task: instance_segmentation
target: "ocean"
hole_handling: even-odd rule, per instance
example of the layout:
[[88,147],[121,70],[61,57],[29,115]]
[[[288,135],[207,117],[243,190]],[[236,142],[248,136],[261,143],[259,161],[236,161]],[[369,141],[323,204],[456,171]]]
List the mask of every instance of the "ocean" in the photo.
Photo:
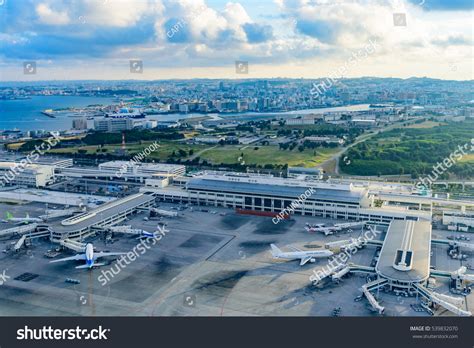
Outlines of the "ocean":
[[6,130],[19,129],[24,131],[29,130],[66,130],[72,128],[72,117],[62,116],[55,118],[50,118],[40,113],[47,109],[57,109],[71,107],[83,107],[95,104],[102,104],[106,105],[114,103],[112,98],[92,97],[70,96],[34,96],[30,99],[12,100],[0,100],[0,130]]
[[[90,105],[104,104],[103,105],[117,104],[113,98],[70,96],[34,96],[30,99],[12,100],[0,100],[0,130],[9,130],[18,129],[23,131],[30,130],[53,130],[58,131],[71,129],[73,118],[65,115],[59,115],[55,118],[50,118],[40,113],[44,110],[51,109],[58,109],[70,107],[84,107]],[[286,112],[260,113],[251,112],[243,113],[211,114],[207,114],[214,118],[234,118],[237,120],[253,120],[259,116],[264,119],[280,116],[287,117],[312,113],[321,113],[333,111],[360,111],[370,109],[368,104],[339,107],[301,110]],[[206,114],[200,114],[190,113],[188,114],[175,114],[151,115],[149,119],[171,121],[188,118],[206,116]]]

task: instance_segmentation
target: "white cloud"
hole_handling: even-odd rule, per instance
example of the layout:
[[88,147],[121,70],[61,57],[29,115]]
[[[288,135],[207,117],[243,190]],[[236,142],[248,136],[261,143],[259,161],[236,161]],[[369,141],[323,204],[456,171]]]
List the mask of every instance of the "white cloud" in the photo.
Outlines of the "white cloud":
[[134,25],[138,23],[144,15],[160,16],[164,9],[163,1],[159,0],[107,0],[83,0],[84,16],[88,23],[105,26],[120,27],[126,27]]
[[36,13],[39,17],[39,21],[44,24],[55,25],[65,25],[70,23],[70,19],[66,11],[54,11],[49,5],[45,3],[41,3],[36,6]]

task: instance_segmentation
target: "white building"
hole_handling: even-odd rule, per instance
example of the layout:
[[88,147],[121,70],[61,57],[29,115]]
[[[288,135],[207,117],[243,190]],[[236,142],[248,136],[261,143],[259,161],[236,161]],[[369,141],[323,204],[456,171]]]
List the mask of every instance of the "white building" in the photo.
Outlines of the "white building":
[[116,132],[133,129],[134,123],[132,119],[128,118],[102,118],[94,120],[94,128],[96,131],[107,132]]
[[184,175],[186,171],[186,167],[183,165],[172,164],[158,163],[134,163],[130,161],[109,161],[111,162],[106,162],[99,165],[99,170],[113,172],[121,172],[129,174],[146,174],[144,176],[150,176],[163,174],[167,175],[171,174],[178,175]]
[[0,162],[0,186],[13,185],[22,185],[32,187],[44,187],[54,182],[54,166],[34,164],[23,164],[12,162]]

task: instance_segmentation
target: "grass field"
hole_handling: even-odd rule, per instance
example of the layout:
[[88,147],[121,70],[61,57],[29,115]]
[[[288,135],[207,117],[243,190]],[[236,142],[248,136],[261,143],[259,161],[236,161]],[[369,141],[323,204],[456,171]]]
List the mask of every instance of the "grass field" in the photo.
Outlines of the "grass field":
[[436,127],[443,124],[444,123],[439,122],[429,121],[425,121],[425,122],[417,124],[416,123],[411,125],[405,128],[418,129],[427,129]]
[[[259,146],[257,151],[253,145],[246,146],[238,145],[214,146],[216,145],[190,145],[173,142],[161,142],[159,149],[152,153],[148,158],[161,161],[166,161],[174,151],[176,155],[180,149],[186,152],[188,155],[183,157],[178,157],[182,160],[187,160],[199,156],[201,160],[205,160],[212,164],[218,165],[222,163],[227,164],[237,164],[242,153],[244,154],[243,159],[247,165],[258,165],[263,166],[267,164],[296,166],[313,167],[325,161],[340,149],[321,148],[315,150],[307,149],[301,152],[296,149],[292,151],[285,150],[280,150],[278,146]],[[84,146],[80,147],[51,149],[49,153],[73,154],[77,154],[79,149],[87,151],[87,154],[97,154],[98,146]],[[139,144],[127,144],[127,150],[130,155],[143,151],[151,142]],[[121,144],[104,146],[108,154],[114,154],[115,151],[121,148]],[[193,156],[189,155],[191,148],[193,151]]]
[[[350,160],[349,164],[340,163],[341,172],[354,175],[394,175],[409,174],[415,177],[430,173],[434,164],[442,162],[461,146],[470,145],[474,128],[474,122],[468,121],[461,123],[444,123],[427,121],[410,127],[393,129],[377,135],[358,145],[348,150],[345,154]],[[474,157],[472,153],[465,156],[456,164],[443,173],[443,178],[453,177],[458,178],[469,178],[474,176]]]
[[329,158],[335,153],[340,149],[334,149],[322,148],[315,151],[308,149],[301,152],[297,150],[290,151],[286,150],[280,150],[278,146],[258,146],[258,150],[254,150],[254,146],[249,146],[245,147],[239,146],[223,146],[212,149],[203,153],[200,157],[205,160],[211,163],[216,164],[224,163],[225,164],[239,163],[239,158],[243,152],[243,161],[248,165],[257,165],[273,164],[293,166],[314,167]]
[[[177,154],[180,149],[189,154],[189,150],[193,150],[195,153],[206,148],[206,145],[189,145],[172,142],[162,142],[157,150],[151,153],[150,157],[148,158],[162,161],[166,161],[173,151]],[[83,147],[64,148],[52,149],[50,153],[72,154],[77,153],[79,149],[87,151],[87,154],[96,154],[99,147],[97,146],[81,146]],[[141,144],[127,144],[127,150],[130,155],[139,153],[152,144],[152,142],[144,142]],[[106,153],[111,154],[120,149],[122,145],[119,144],[115,145],[105,145],[103,149],[107,149]]]

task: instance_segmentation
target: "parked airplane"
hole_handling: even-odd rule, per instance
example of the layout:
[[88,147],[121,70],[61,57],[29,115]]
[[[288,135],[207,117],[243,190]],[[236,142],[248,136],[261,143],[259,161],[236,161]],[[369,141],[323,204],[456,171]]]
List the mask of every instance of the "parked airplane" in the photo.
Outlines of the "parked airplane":
[[332,256],[333,252],[327,249],[323,250],[311,251],[304,251],[294,247],[289,247],[294,251],[288,252],[284,252],[278,248],[275,244],[270,244],[272,250],[271,251],[273,258],[278,259],[282,259],[293,260],[300,259],[300,266],[305,265],[308,261],[312,263],[316,262],[316,258],[326,258]]
[[169,217],[177,217],[178,215],[178,213],[174,211],[163,210],[163,209],[152,208],[151,211],[155,213],[160,216]]
[[334,234],[334,232],[337,232],[342,230],[343,228],[335,226],[325,227],[312,227],[309,226],[305,227],[306,231],[311,232],[318,232],[323,233],[327,236],[328,235]]
[[121,252],[117,253],[105,252],[99,252],[95,253],[94,251],[93,244],[88,243],[85,248],[85,253],[76,255],[71,257],[64,258],[56,260],[50,261],[50,263],[53,263],[67,261],[84,260],[86,263],[83,265],[74,267],[77,269],[91,268],[105,265],[105,263],[96,263],[96,259],[107,256],[114,256],[127,254]]
[[71,216],[77,213],[82,213],[86,211],[85,207],[84,209],[76,208],[71,208],[69,209],[63,209],[49,210],[45,210],[45,214],[40,216],[40,218],[45,220]]
[[160,235],[161,235],[160,231],[160,227],[158,225],[158,230],[155,232],[149,232],[145,230],[141,229],[134,229],[129,225],[125,226],[118,226],[110,227],[109,230],[116,233],[120,233],[136,235],[140,238],[156,238]]
[[30,218],[29,214],[27,213],[25,218],[16,218],[9,212],[6,213],[6,219],[2,221],[7,223],[10,222],[17,224],[24,224],[35,223],[39,223],[43,222],[43,219],[39,218]]

